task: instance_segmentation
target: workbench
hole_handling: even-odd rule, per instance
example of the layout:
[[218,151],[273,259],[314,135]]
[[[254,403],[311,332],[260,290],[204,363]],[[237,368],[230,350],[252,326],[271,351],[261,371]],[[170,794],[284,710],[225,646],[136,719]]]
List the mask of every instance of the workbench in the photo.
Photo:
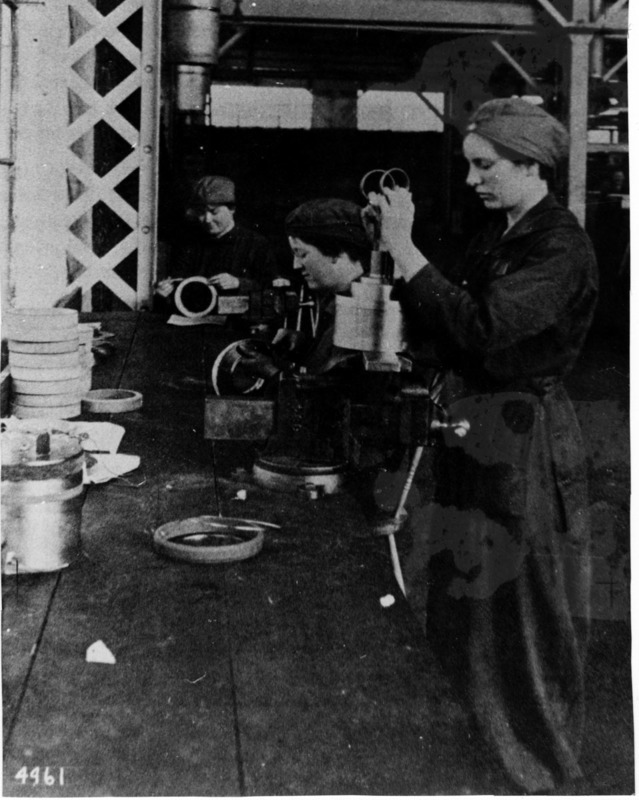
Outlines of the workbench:
[[[212,359],[234,335],[214,327],[177,328],[151,313],[105,314],[102,328],[114,333],[115,352],[95,365],[93,388],[125,388],[143,392],[143,408],[124,414],[83,416],[124,425],[126,432],[118,451],[141,456],[141,468],[115,481],[88,487],[82,518],[82,557],[60,572],[3,578],[4,796],[217,796],[322,794],[419,794],[500,793],[480,750],[470,745],[470,727],[394,581],[386,540],[373,536],[356,496],[348,492],[312,500],[304,494],[271,492],[255,485],[250,479],[251,446],[229,446],[216,451],[220,509],[216,507],[210,442],[203,435],[204,406]],[[152,533],[162,522],[221,511],[225,515],[264,520],[282,526],[267,533],[262,552],[244,562],[200,566],[167,559],[152,550]],[[591,734],[616,743],[613,757],[595,738],[587,748],[602,780],[619,780],[626,748],[619,734],[594,719]],[[86,663],[86,647],[101,639],[115,656],[116,664]],[[611,714],[606,725],[625,725],[623,714]],[[385,609],[379,599],[391,593],[396,602]],[[619,692],[618,674],[608,690]],[[236,499],[239,489],[246,489],[247,500]]]

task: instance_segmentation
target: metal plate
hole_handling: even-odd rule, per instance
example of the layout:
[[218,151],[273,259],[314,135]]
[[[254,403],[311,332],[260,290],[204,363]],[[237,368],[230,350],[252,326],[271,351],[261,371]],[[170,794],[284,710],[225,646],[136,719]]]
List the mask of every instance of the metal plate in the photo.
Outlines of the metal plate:
[[212,516],[200,516],[169,522],[156,529],[153,538],[154,549],[158,552],[173,558],[191,563],[211,564],[232,562],[246,559],[255,555],[262,549],[265,531],[268,527],[278,529],[279,525],[253,520]]

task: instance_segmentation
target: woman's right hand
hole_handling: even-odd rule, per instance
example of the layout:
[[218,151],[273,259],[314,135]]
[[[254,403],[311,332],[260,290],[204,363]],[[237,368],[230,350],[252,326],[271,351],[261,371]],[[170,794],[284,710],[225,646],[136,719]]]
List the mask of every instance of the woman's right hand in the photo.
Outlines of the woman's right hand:
[[175,281],[170,278],[166,278],[156,284],[155,291],[156,294],[164,298],[168,298],[173,291]]
[[380,225],[380,242],[381,248],[389,252],[401,276],[407,280],[413,277],[426,263],[426,259],[415,246],[412,239],[412,230],[414,222],[415,210],[411,192],[402,186],[393,188],[384,188],[383,193],[371,197],[371,203],[379,209]]
[[403,249],[407,243],[412,243],[412,229],[414,220],[415,208],[410,191],[402,187],[395,188],[385,188],[383,194],[376,194],[374,204],[379,209],[380,223],[380,235],[381,243],[392,255],[394,251]]
[[277,330],[271,343],[275,352],[284,356],[292,357],[300,353],[306,347],[307,343],[306,336],[300,331],[285,328],[281,328]]
[[266,379],[274,377],[281,372],[270,353],[262,352],[244,343],[237,346],[237,352],[241,358],[241,369],[252,377]]

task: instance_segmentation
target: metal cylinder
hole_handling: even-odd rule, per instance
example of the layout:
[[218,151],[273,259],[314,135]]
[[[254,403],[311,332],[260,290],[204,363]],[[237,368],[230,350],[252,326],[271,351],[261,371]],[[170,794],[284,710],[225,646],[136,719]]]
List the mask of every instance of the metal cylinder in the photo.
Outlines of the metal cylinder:
[[180,111],[201,112],[205,111],[207,97],[211,82],[210,70],[208,67],[192,65],[178,65],[176,72],[176,108]]
[[354,283],[352,287],[353,297],[337,295],[334,340],[336,346],[364,351],[397,353],[404,349],[405,343],[403,314],[399,302],[390,299],[391,287],[379,284],[370,287],[365,284]]
[[219,46],[219,26],[220,0],[170,0],[168,12],[168,32],[167,51],[170,62],[182,64],[211,65],[217,63]]
[[79,555],[81,548],[81,515],[85,492],[83,481],[84,453],[76,439],[64,434],[52,434],[50,448],[44,453],[34,454],[29,446],[29,435],[36,441],[38,434],[22,434],[26,446],[16,448],[3,444],[3,461],[1,471],[1,526],[3,542],[3,573],[8,574],[56,571],[67,566]]
[[279,386],[276,429],[253,466],[253,475],[258,484],[267,488],[284,491],[295,491],[310,484],[322,485],[324,494],[331,494],[341,489],[348,466],[350,403],[343,393],[338,379],[328,375],[294,374],[281,379]]

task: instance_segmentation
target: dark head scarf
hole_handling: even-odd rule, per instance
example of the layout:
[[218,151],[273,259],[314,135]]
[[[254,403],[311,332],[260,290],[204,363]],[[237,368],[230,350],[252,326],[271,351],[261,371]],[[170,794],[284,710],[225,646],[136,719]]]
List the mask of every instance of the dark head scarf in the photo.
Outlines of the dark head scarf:
[[488,101],[480,106],[473,114],[466,129],[466,133],[474,133],[510,151],[553,168],[568,155],[569,137],[568,132],[562,124],[542,108],[520,98],[502,98]]
[[189,205],[192,207],[211,205],[233,205],[235,202],[235,186],[232,180],[226,177],[220,176],[204,176],[193,185],[189,201]]
[[309,236],[315,237],[320,236],[360,247],[370,247],[370,243],[363,225],[360,207],[355,203],[340,199],[329,198],[313,200],[302,204],[289,214],[284,222],[287,235],[302,239]]

